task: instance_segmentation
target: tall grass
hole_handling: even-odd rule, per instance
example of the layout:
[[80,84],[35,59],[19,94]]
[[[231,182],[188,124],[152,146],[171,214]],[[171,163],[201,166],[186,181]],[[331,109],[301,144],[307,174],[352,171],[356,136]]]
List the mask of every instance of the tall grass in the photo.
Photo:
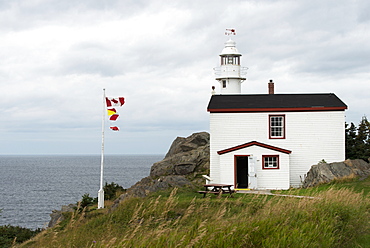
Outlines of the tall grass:
[[56,229],[48,230],[22,247],[356,247],[356,240],[362,235],[369,233],[369,199],[361,194],[348,189],[330,190],[315,193],[314,198],[296,198],[242,194],[238,194],[233,198],[223,198],[219,199],[211,196],[204,198],[197,196],[189,199],[188,194],[177,193],[175,188],[170,195],[159,195],[143,199],[131,198],[126,201],[113,213],[99,215],[93,218],[88,218],[89,213],[84,217],[80,214],[72,216],[70,223],[56,233]]

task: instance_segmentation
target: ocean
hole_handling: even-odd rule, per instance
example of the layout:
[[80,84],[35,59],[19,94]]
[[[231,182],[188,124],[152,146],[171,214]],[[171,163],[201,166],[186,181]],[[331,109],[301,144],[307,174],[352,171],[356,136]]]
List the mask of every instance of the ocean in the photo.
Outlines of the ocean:
[[[54,209],[60,210],[62,205],[67,205],[81,200],[82,196],[87,193],[93,198],[97,197],[97,193],[100,185],[100,155],[25,155],[21,156],[11,155],[2,155],[0,158],[0,226],[5,225],[19,226],[33,229],[46,227],[50,219],[50,215]],[[105,155],[104,170],[104,182],[110,183],[114,182],[125,188],[128,188],[143,178],[149,175],[152,164],[163,159],[164,155]]]

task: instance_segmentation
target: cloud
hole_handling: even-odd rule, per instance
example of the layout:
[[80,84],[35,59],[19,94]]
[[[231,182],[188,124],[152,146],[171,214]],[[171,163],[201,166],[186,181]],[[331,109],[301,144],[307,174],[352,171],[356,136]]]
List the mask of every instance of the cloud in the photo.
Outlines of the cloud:
[[243,93],[266,93],[268,79],[274,79],[277,93],[334,92],[348,104],[347,121],[357,122],[368,111],[369,73],[370,38],[367,31],[370,25],[367,13],[370,5],[365,1],[236,1],[139,1],[61,1],[32,0],[28,1],[0,1],[0,31],[2,35],[0,57],[0,84],[3,94],[0,100],[0,129],[3,135],[0,143],[1,153],[90,153],[99,153],[102,110],[102,88],[106,89],[107,95],[126,97],[126,105],[122,108],[119,123],[122,130],[118,133],[107,133],[108,142],[122,148],[111,147],[108,153],[165,153],[175,136],[187,136],[193,132],[208,130],[208,114],[206,110],[212,85],[218,85],[214,78],[213,69],[219,62],[219,54],[228,38],[223,35],[225,28],[236,28],[237,34],[234,38],[242,55],[242,66],[248,67],[248,80],[242,84]]
[[368,14],[370,10],[370,2],[365,0],[359,0],[354,3],[356,3],[357,11],[358,18],[357,19],[360,23],[362,22],[366,22],[370,21],[370,16]]
[[116,51],[111,47],[107,44],[102,43],[83,42],[75,44],[70,47],[65,54],[61,55],[60,60],[60,75],[79,74],[86,74],[99,75],[103,77],[111,77],[120,75],[124,74],[124,68],[121,59]]

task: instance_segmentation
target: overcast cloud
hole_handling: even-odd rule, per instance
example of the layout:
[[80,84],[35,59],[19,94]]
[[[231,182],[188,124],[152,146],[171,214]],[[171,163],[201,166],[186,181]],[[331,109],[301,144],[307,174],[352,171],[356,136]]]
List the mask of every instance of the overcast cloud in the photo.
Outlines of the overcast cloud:
[[173,140],[178,136],[187,136],[195,132],[209,130],[207,106],[212,85],[218,86],[214,79],[213,68],[218,66],[218,56],[228,38],[224,33],[226,28],[236,28],[237,35],[232,37],[237,43],[237,48],[242,54],[242,66],[248,67],[247,81],[242,84],[242,93],[267,93],[267,84],[270,78],[274,80],[276,93],[335,93],[347,104],[346,121],[357,125],[363,115],[369,115],[370,69],[370,2],[365,0],[241,1],[206,0],[202,1],[127,0],[121,1],[82,0],[78,1],[42,0],[0,0],[0,83],[2,95],[0,99],[0,154],[99,154],[101,147],[102,96],[104,87],[108,96],[125,96],[126,104],[120,109],[119,132],[106,131],[106,154],[165,154]]

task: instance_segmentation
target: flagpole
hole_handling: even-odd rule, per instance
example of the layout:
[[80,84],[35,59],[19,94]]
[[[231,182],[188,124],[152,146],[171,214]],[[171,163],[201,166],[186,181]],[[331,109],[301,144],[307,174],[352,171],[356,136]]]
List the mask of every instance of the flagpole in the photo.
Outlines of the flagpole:
[[104,126],[105,120],[105,102],[106,100],[105,89],[103,89],[103,106],[102,125],[102,137],[101,156],[101,167],[100,184],[100,188],[98,192],[98,209],[104,208],[104,198],[103,179],[104,160],[104,134],[105,124]]

